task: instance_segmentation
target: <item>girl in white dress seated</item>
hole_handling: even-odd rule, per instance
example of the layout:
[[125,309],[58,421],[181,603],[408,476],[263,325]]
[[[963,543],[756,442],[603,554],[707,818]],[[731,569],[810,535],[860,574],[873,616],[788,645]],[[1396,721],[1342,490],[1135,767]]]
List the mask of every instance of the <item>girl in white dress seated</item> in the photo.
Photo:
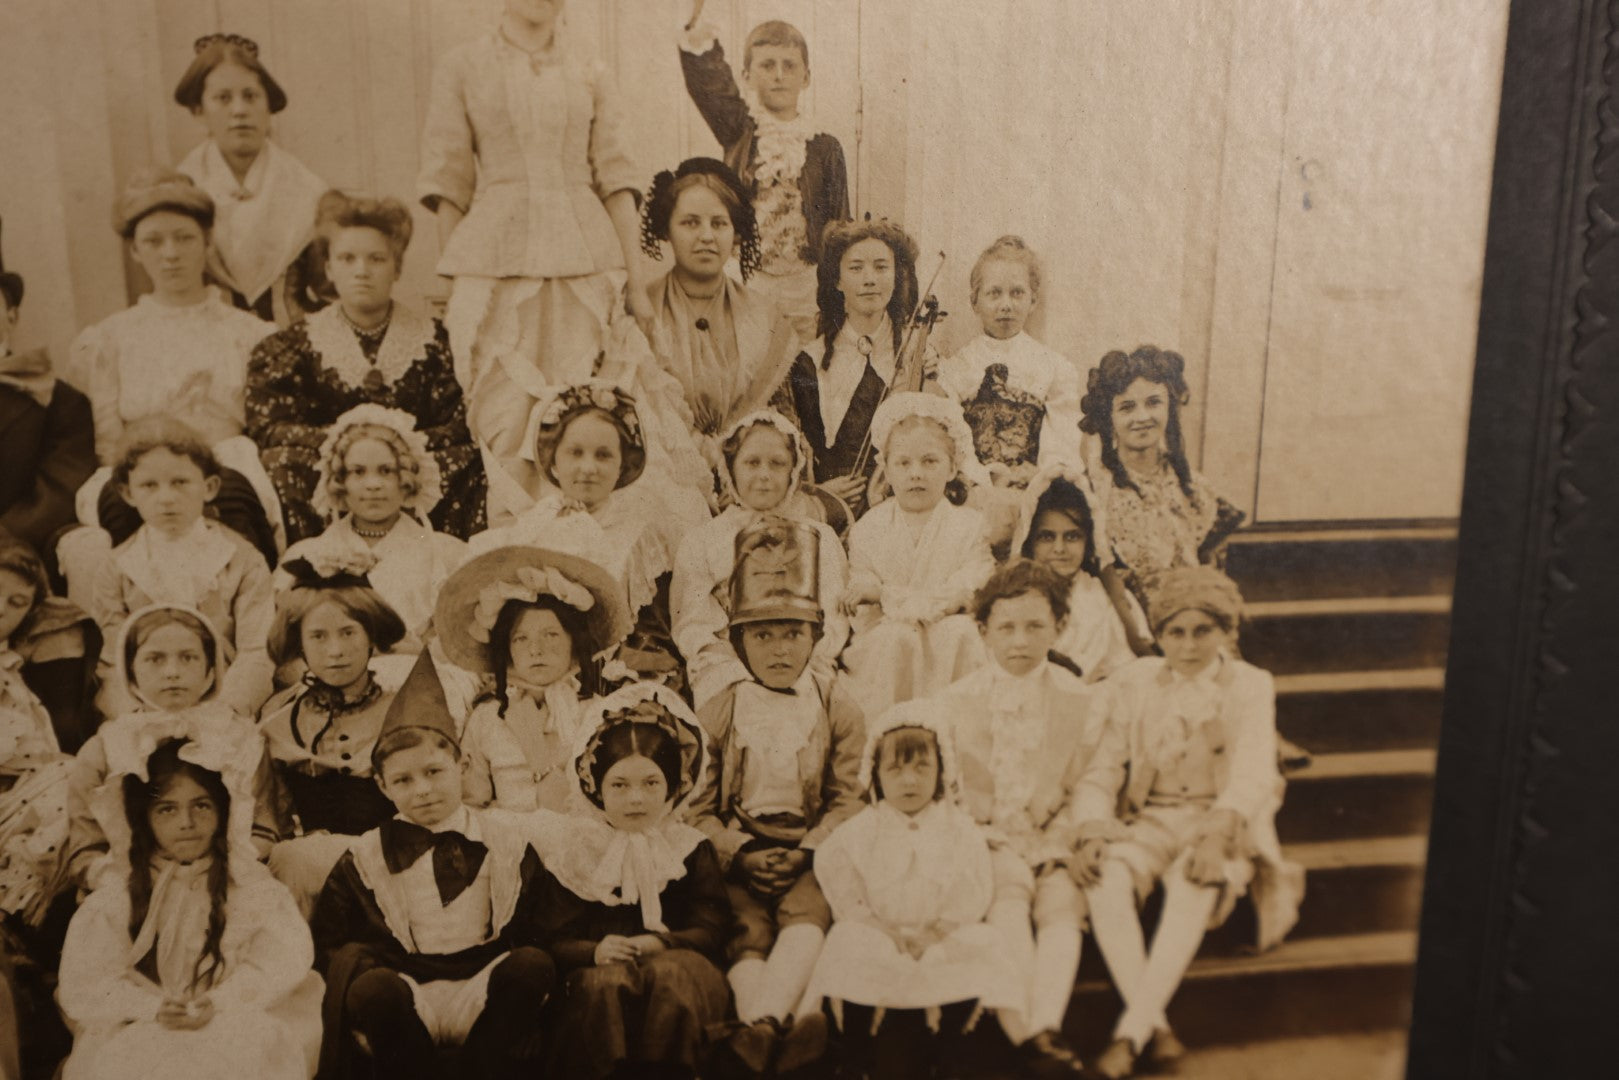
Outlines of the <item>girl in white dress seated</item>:
[[982,664],[984,655],[978,631],[966,609],[974,591],[988,579],[994,566],[981,514],[947,498],[947,488],[964,480],[989,481],[973,452],[971,435],[954,401],[928,392],[904,392],[891,395],[878,409],[871,424],[873,446],[894,494],[857,520],[849,535],[850,583],[843,600],[844,611],[852,617],[853,636],[844,657],[853,689],[867,716],[880,715],[890,706],[944,686]]
[[179,1080],[240,1076],[279,1080],[304,1080],[313,1075],[320,1034],[321,979],[312,970],[311,937],[289,894],[257,863],[251,839],[255,759],[240,741],[166,739],[153,750],[148,742],[124,739],[109,748],[107,779],[92,795],[93,810],[112,843],[113,871],[73,916],[62,952],[58,997],[77,1035],[63,1074],[67,1080],[155,1076]]
[[1022,985],[1001,937],[985,921],[995,892],[990,852],[984,832],[959,804],[959,778],[951,740],[934,707],[915,701],[895,706],[870,729],[860,775],[872,804],[839,826],[815,853],[815,874],[836,917],[818,962],[809,993],[827,998],[828,1008],[841,1031],[850,1064],[868,1076],[928,1076],[930,1061],[948,1061],[948,1040],[972,1029],[985,1009],[1024,1007]]

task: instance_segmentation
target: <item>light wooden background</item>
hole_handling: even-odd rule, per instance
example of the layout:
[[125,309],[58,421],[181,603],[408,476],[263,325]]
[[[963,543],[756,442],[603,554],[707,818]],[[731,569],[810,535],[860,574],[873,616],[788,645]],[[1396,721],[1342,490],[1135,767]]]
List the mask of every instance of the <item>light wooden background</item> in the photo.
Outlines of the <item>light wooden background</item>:
[[[1031,330],[1087,370],[1104,351],[1148,342],[1178,349],[1189,359],[1194,399],[1187,423],[1195,460],[1220,489],[1264,521],[1448,518],[1457,514],[1507,0],[1374,0],[1348,5],[1306,0],[1025,0],[710,0],[706,12],[736,64],[747,28],[770,16],[794,21],[811,41],[811,82],[805,110],[846,147],[857,209],[899,218],[924,246],[923,277],[945,251],[943,345],[949,350],[977,329],[965,292],[974,257],[1000,233],[1021,232],[1046,259],[1046,286]],[[48,343],[59,358],[78,329],[129,303],[131,284],[108,211],[122,178],[149,161],[176,161],[204,135],[201,125],[170,99],[197,36],[224,29],[252,36],[292,102],[275,120],[275,137],[332,185],[411,198],[431,67],[446,49],[493,26],[500,0],[7,0],[0,8],[0,195],[6,262],[30,281],[20,344]],[[674,43],[690,0],[569,0],[568,40],[610,64],[628,100],[645,174],[718,149],[683,92]],[[405,297],[441,296],[434,228],[418,208],[418,237],[406,259]]]

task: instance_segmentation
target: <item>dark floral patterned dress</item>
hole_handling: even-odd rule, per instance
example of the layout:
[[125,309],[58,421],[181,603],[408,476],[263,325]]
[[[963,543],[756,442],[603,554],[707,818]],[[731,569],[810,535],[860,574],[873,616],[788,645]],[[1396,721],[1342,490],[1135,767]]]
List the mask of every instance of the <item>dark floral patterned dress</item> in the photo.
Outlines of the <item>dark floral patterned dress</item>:
[[367,402],[401,410],[415,417],[442,472],[444,497],[429,515],[434,529],[464,539],[486,528],[486,481],[483,464],[467,430],[462,391],[456,379],[446,331],[439,322],[397,304],[383,335],[360,334],[349,324],[335,303],[308,318],[263,340],[252,352],[247,378],[247,434],[259,445],[261,458],[282,502],[288,543],[319,534],[326,524],[311,505],[321,447],[330,427],[345,411]]

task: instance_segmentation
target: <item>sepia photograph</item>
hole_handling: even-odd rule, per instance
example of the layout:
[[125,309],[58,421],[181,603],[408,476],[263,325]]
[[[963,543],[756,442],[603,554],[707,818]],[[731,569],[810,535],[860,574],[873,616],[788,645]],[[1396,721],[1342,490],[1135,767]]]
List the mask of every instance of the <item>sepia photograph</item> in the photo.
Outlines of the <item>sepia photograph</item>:
[[1404,1076],[1454,591],[1508,25],[1508,0],[1168,0],[12,0],[0,22],[0,778],[0,1080],[127,1078],[1107,1078],[1175,1072],[1210,1080]]

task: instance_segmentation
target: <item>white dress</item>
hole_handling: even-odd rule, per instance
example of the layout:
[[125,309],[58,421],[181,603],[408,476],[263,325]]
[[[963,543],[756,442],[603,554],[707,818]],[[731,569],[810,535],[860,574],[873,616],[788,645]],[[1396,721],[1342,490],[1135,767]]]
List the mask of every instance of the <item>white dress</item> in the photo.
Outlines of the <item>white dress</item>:
[[[215,1009],[210,1023],[195,1031],[169,1030],[155,1020],[165,998],[184,999],[208,924],[207,860],[185,865],[166,860],[153,868],[154,886],[149,913],[134,943],[129,934],[130,900],[127,878],[120,874],[92,893],[73,917],[62,951],[58,1000],[76,1032],[72,1054],[65,1063],[64,1080],[122,1080],[129,1077],[162,1077],[166,1080],[214,1080],[219,1077],[252,1077],[256,1080],[306,1080],[314,1074],[320,1039],[322,980],[312,971],[313,951],[309,931],[286,890],[256,863],[233,862],[222,941],[224,972],[206,992]],[[156,983],[135,968],[151,950],[156,952]]]
[[[984,1008],[1024,1007],[1022,982],[1000,935],[984,921],[995,893],[990,852],[984,834],[966,811],[949,802],[936,802],[910,817],[885,802],[866,808],[838,827],[815,851],[815,875],[835,916],[810,984],[811,997],[893,1008],[918,1009],[977,999]],[[896,939],[918,936],[929,943],[918,958],[900,947]]]
[[974,591],[986,581],[995,568],[980,513],[968,507],[957,507],[942,499],[931,511],[915,515],[901,509],[895,497],[868,511],[851,529],[849,540],[851,588],[876,583],[881,593],[880,613],[865,605],[853,618],[853,636],[844,658],[850,674],[851,688],[867,716],[878,716],[890,706],[934,691],[982,665],[985,655],[975,621],[966,611]]
[[281,508],[272,484],[259,459],[258,447],[244,434],[246,372],[252,348],[276,327],[232,306],[211,290],[202,302],[180,307],[165,305],[149,293],[129,307],[82,331],[72,344],[69,379],[86,388],[92,406],[97,454],[103,466],[81,488],[75,501],[80,521],[88,525],[98,525],[96,502],[116,460],[127,423],[159,414],[173,417],[196,429],[223,466],[241,473],[253,487],[273,526],[280,530]]
[[[1135,658],[1117,611],[1100,580],[1082,570],[1074,576],[1069,596],[1070,609],[1066,626],[1052,648],[1075,662],[1080,668],[1087,683],[1099,681]],[[1132,596],[1130,603],[1133,612],[1138,610]]]

